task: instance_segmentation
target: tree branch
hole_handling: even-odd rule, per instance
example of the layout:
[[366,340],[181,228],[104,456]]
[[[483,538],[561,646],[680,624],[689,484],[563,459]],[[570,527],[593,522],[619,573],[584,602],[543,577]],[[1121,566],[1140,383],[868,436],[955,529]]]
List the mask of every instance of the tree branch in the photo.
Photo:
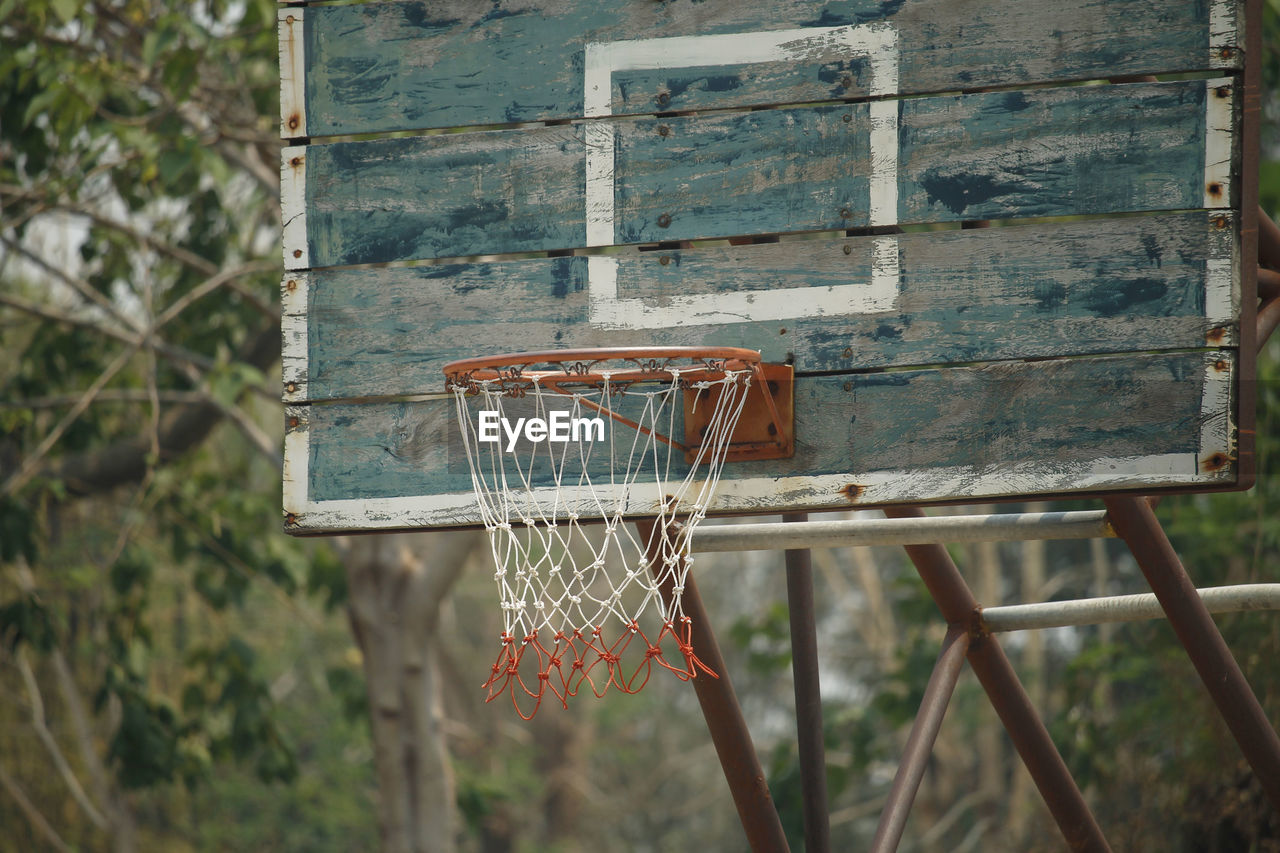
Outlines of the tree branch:
[[[60,408],[75,403],[82,396],[78,394],[63,394],[17,400],[0,400],[0,409],[26,409],[31,410],[51,408]],[[96,402],[146,403],[152,400],[148,389],[127,388],[129,389],[105,389],[97,395]],[[159,402],[177,405],[194,405],[208,402],[208,395],[194,391],[167,391],[157,391],[157,398]]]
[[56,267],[10,238],[0,235],[0,242],[10,250],[22,256],[51,275],[67,284],[87,301],[97,305],[124,327],[139,331],[135,323],[131,322],[117,307],[88,283]]
[[[145,476],[148,443],[139,437],[121,440],[98,450],[64,457],[46,473],[63,481],[70,495],[81,496],[105,492],[127,483],[138,482]],[[164,462],[182,455],[202,442],[222,419],[223,414],[216,405],[208,402],[168,412],[162,419],[159,433],[160,461]],[[278,323],[264,326],[248,339],[237,354],[237,360],[264,371],[279,359],[280,329]]]
[[13,798],[24,815],[32,826],[50,843],[53,848],[61,853],[72,853],[71,849],[61,838],[25,794],[12,776],[8,773],[3,764],[0,764],[0,785]]
[[21,488],[37,473],[43,460],[56,442],[93,401],[97,394],[128,362],[137,351],[137,347],[130,347],[121,352],[107,367],[81,396],[77,402],[62,418],[31,453],[25,457],[17,470],[0,484],[0,496],[12,494]]
[[50,755],[59,773],[73,797],[98,829],[106,830],[110,827],[107,820],[89,799],[47,726],[42,697],[33,673],[23,651],[19,650],[13,655],[26,689],[31,709],[31,723],[38,737]]

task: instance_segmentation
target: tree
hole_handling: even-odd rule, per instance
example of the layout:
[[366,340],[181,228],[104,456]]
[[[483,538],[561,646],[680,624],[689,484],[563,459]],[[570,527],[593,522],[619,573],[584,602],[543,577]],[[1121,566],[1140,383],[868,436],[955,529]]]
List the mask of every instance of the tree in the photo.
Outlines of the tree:
[[[351,557],[349,577],[327,546],[294,542],[279,533],[279,387],[267,374],[280,357],[277,12],[274,0],[174,3],[163,0],[5,0],[0,10],[0,343],[17,357],[0,364],[0,664],[0,685],[10,686],[26,713],[0,757],[0,805],[42,845],[91,847],[107,836],[117,850],[133,849],[139,832],[135,812],[148,795],[174,797],[174,782],[197,786],[226,757],[249,763],[263,780],[290,781],[298,770],[263,671],[264,648],[235,632],[236,613],[265,588],[284,607],[305,613],[308,592],[332,608],[347,605],[370,688],[386,850],[452,850],[452,795],[428,655],[432,618],[474,539],[354,540],[338,550]],[[337,695],[364,696],[348,666],[329,671]],[[62,786],[33,785],[31,771],[53,762]],[[61,827],[49,818],[69,797],[81,816]],[[35,731],[47,754],[31,755],[15,735]],[[385,725],[392,695],[402,703],[400,728]],[[428,576],[426,556],[438,548],[442,574]],[[6,760],[20,755],[28,773],[7,772]],[[71,710],[66,727],[46,709]]]

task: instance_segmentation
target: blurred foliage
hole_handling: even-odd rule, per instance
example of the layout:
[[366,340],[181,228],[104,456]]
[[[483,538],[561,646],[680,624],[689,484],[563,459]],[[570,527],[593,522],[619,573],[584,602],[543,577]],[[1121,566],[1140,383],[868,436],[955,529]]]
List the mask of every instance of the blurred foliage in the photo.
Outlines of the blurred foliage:
[[[320,707],[337,711],[322,673],[343,661],[338,648],[313,663],[285,659],[270,644],[280,632],[246,628],[246,609],[290,607],[309,616],[301,626],[343,639],[344,623],[325,617],[346,599],[342,567],[326,545],[291,540],[279,533],[279,390],[269,375],[278,356],[278,91],[275,0],[93,0],[0,0],[0,351],[0,582],[0,692],[15,701],[0,701],[0,762],[67,844],[83,850],[128,849],[136,836],[150,849],[174,849],[185,829],[165,816],[171,806],[203,800],[210,787],[252,803],[223,849],[313,849],[318,836],[300,831],[293,846],[265,842],[259,834],[296,819],[301,796],[366,834],[373,823],[366,806],[354,815],[346,793],[314,776],[302,792],[299,774],[318,772],[298,750],[322,740],[293,718],[318,725]],[[31,733],[31,708],[44,710],[52,738],[107,824],[78,806]],[[38,849],[44,842],[10,796],[0,794],[0,823],[17,849]],[[272,687],[302,670],[315,680],[305,705],[281,705]],[[326,751],[324,772],[352,776],[336,745]],[[354,773],[366,794],[370,787],[366,732],[364,766]],[[89,731],[78,731],[70,708],[84,707]]]

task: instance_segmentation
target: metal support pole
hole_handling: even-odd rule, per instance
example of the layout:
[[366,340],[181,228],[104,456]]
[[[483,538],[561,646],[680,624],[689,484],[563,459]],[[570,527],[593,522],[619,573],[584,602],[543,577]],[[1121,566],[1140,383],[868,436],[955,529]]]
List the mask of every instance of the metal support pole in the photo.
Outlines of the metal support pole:
[[1280,810],[1280,740],[1211,617],[1149,505],[1142,498],[1112,497],[1104,501],[1118,533],[1128,545],[1175,632],[1274,807]]
[[896,850],[906,826],[907,819],[951,698],[954,692],[970,642],[970,634],[961,627],[952,626],[948,631],[923,696],[871,846],[872,853],[889,853]]
[[[789,847],[763,771],[707,614],[693,577],[688,576],[681,600],[683,610],[692,620],[691,643],[696,655],[719,677],[697,676],[692,682],[752,853],[788,853]],[[653,548],[657,547],[653,520],[637,521],[638,534]],[[665,602],[670,602],[672,593],[670,579],[658,589]],[[660,562],[650,553],[651,564],[657,566]]]
[[[1154,593],[1117,596],[983,608],[981,615],[983,627],[990,632],[1003,632],[1133,621],[1162,618],[1165,614]],[[1221,613],[1268,610],[1280,610],[1280,584],[1248,584],[1198,589],[1198,593],[1210,613]]]
[[787,523],[754,523],[710,526],[703,524],[696,529],[691,540],[691,551],[700,553],[711,552],[796,548],[977,542],[994,541],[1104,538],[1116,535],[1108,524],[1105,511],[1085,511],[1000,514],[938,517],[804,521]]
[[[1069,846],[1074,850],[1110,851],[1109,845],[1000,645],[994,637],[980,635],[972,639],[967,654],[968,660]],[[970,629],[979,617],[977,602],[945,548],[937,544],[905,546],[907,553],[949,625]],[[893,518],[923,518],[925,513],[917,508],[889,508],[885,514]]]
[[[830,849],[830,834],[826,780],[823,717],[821,699],[811,556],[810,549],[786,549],[785,555],[798,747],[803,803],[805,853],[828,853]],[[784,524],[806,522],[807,513],[783,514]]]

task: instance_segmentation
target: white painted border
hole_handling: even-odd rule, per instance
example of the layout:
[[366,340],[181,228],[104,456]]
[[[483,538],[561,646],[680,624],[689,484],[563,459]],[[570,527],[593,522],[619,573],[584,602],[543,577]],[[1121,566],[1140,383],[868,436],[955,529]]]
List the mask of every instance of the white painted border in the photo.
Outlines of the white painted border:
[[[283,262],[286,270],[299,270],[309,268],[310,264],[307,236],[306,197],[306,159],[308,148],[304,146],[283,147],[281,154],[281,214],[283,226]],[[295,159],[299,161],[298,165],[292,165]]]
[[[1052,466],[1041,462],[982,469],[965,466],[919,470],[897,470],[818,476],[721,480],[711,506],[711,512],[777,512],[788,506],[850,509],[897,502],[918,503],[936,499],[939,494],[976,499],[1042,494],[1210,484],[1231,479],[1235,472],[1230,466],[1218,472],[1199,473],[1197,453],[1182,453],[1137,457],[1102,458],[1093,462]],[[309,453],[308,429],[299,429],[286,435],[285,510],[296,515],[298,531],[326,531],[418,528],[479,523],[473,492],[425,497],[309,502],[304,499]],[[632,500],[627,509],[628,516],[655,514],[656,500]],[[864,488],[855,504],[846,499],[842,490],[854,483]],[[556,497],[553,489],[538,490],[538,497],[549,504]],[[609,486],[594,490],[604,501],[615,497]],[[586,514],[599,506],[585,502],[576,508]],[[574,504],[561,493],[560,506],[568,508]]]
[[[870,96],[880,98],[898,94],[897,29],[886,23],[865,25],[587,43],[584,56],[584,115],[590,119],[612,116],[612,77],[618,71],[804,61],[840,50],[871,60]],[[726,294],[693,294],[676,297],[657,307],[641,299],[619,299],[617,287],[617,262],[613,258],[594,256],[588,260],[589,322],[605,329],[656,329],[687,325],[781,320],[807,316],[886,312],[894,309],[900,284],[898,238],[888,235],[876,241],[871,282],[823,288],[794,288]],[[587,246],[607,246],[615,244],[615,126],[606,122],[590,122],[585,129],[585,213]],[[870,178],[869,219],[872,226],[896,224],[898,209],[898,102],[891,99],[870,102]]]
[[[1210,208],[1232,208],[1232,157],[1234,146],[1233,115],[1238,93],[1235,81],[1229,77],[1206,81],[1206,132],[1204,174],[1204,194],[1203,207]],[[1220,196],[1212,196],[1209,192],[1209,185],[1217,183],[1221,188]],[[1230,97],[1219,97],[1216,90],[1225,86],[1231,88]]]
[[[328,520],[327,529],[372,529],[386,525],[378,525],[372,515],[358,507],[338,506],[363,503],[358,501],[330,501],[314,502],[310,500],[309,459],[309,426],[303,422],[298,428],[285,430],[282,478],[282,502],[284,512],[310,523],[312,519],[323,518]],[[419,503],[427,499],[419,498],[394,499],[403,504]],[[474,493],[469,493],[473,513],[476,509]]]
[[[1241,67],[1241,54],[1240,49],[1244,39],[1240,29],[1240,23],[1243,19],[1240,0],[1210,0],[1209,13],[1209,68]],[[1222,54],[1223,49],[1229,49],[1231,52],[1225,59]]]
[[[305,97],[305,84],[304,11],[303,7],[278,8],[278,34],[280,77],[280,134],[282,138],[295,138],[307,136],[307,121]],[[288,128],[289,117],[296,114],[299,118],[299,127]]]
[[[289,273],[284,276],[281,286],[282,377],[283,399],[285,403],[303,402],[308,399],[309,353],[308,331],[309,327],[309,301],[310,279],[308,273]],[[292,392],[288,390],[291,382],[295,388]]]
[[[1235,354],[1225,351],[1205,353],[1204,378],[1201,405],[1201,433],[1199,459],[1203,462],[1219,453],[1234,459],[1231,437],[1233,428],[1230,403],[1236,369]],[[1226,362],[1226,369],[1220,369],[1217,365]]]

